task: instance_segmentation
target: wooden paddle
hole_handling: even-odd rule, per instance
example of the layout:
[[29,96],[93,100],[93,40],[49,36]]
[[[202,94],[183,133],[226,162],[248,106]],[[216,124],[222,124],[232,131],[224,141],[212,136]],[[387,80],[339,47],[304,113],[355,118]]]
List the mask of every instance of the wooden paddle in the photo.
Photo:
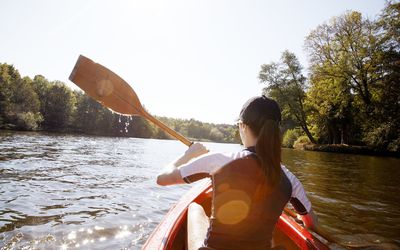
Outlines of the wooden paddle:
[[115,73],[103,66],[89,59],[84,56],[80,55],[70,76],[69,79],[82,89],[90,96],[103,105],[118,113],[125,115],[134,115],[141,116],[147,119],[175,138],[179,140],[189,147],[193,143],[187,139],[187,138],[170,128],[147,112],[143,107],[137,95],[130,85]]

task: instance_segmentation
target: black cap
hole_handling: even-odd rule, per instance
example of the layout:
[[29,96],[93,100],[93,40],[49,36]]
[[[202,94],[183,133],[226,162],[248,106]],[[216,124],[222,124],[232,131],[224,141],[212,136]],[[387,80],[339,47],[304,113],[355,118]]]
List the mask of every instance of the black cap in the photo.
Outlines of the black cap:
[[278,104],[275,100],[269,98],[263,95],[263,96],[254,97],[250,99],[244,104],[240,113],[240,119],[245,123],[251,123],[259,119],[267,120],[265,119],[273,120],[279,123],[281,120],[281,112],[280,108]]

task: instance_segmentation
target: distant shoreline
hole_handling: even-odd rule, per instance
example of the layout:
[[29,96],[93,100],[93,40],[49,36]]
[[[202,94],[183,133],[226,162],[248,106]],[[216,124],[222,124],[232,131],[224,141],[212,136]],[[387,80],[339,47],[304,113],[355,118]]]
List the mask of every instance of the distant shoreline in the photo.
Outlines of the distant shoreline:
[[380,150],[379,149],[367,146],[361,146],[341,144],[303,144],[298,146],[294,149],[299,150],[312,151],[332,153],[352,154],[357,155],[377,156],[388,157],[393,157],[400,158],[400,153],[396,152],[392,152]]
[[[142,137],[136,137],[128,135],[119,135],[97,134],[90,134],[82,132],[73,131],[65,130],[66,131],[57,130],[51,131],[53,130],[33,130],[35,131],[27,130],[17,130],[0,128],[0,136],[9,133],[35,134],[42,134],[47,135],[62,136],[66,135],[77,136],[98,137],[105,137],[126,138],[151,139],[162,140],[175,140],[177,139],[171,137],[165,138]],[[235,144],[235,142],[223,142],[208,140],[210,139],[194,138],[188,137],[189,140],[195,142],[205,142],[218,143]]]

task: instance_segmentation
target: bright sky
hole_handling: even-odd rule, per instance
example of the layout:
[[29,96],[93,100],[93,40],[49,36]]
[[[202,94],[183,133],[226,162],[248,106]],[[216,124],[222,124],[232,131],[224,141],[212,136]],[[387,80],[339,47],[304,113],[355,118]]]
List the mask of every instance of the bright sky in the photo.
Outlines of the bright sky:
[[137,1],[66,0],[62,1],[46,0],[2,0],[0,6],[0,62],[12,64],[19,70],[21,75],[33,77],[38,74],[44,75],[48,80],[60,80],[75,88],[68,77],[79,55],[84,55],[114,71],[131,85],[139,97],[143,105],[154,115],[188,119],[192,118],[205,122],[233,124],[243,103],[250,97],[261,94],[263,86],[257,79],[261,64],[279,60],[282,51],[288,49],[297,55],[304,67],[307,67],[307,58],[303,49],[304,39],[310,31],[331,18],[342,14],[347,10],[356,10],[371,18],[375,18],[384,6],[383,0],[184,0],[147,0]]

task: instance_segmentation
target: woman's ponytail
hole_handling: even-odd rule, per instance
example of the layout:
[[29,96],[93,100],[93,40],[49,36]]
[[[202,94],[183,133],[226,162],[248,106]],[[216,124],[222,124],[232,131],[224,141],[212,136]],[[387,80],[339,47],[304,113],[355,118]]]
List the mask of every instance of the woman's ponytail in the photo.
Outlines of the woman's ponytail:
[[279,125],[281,118],[281,111],[277,102],[265,96],[261,96],[259,97],[254,97],[250,99],[244,104],[240,114],[240,120],[250,128],[253,134],[257,139],[255,150],[260,162],[262,168],[265,174],[268,186],[272,187],[279,183],[281,176],[281,135]]
[[256,153],[260,161],[261,166],[264,172],[269,186],[272,187],[279,183],[281,176],[281,138],[279,126],[278,122],[273,120],[267,119],[262,124],[259,131],[253,131],[257,133],[257,142],[255,147]]

